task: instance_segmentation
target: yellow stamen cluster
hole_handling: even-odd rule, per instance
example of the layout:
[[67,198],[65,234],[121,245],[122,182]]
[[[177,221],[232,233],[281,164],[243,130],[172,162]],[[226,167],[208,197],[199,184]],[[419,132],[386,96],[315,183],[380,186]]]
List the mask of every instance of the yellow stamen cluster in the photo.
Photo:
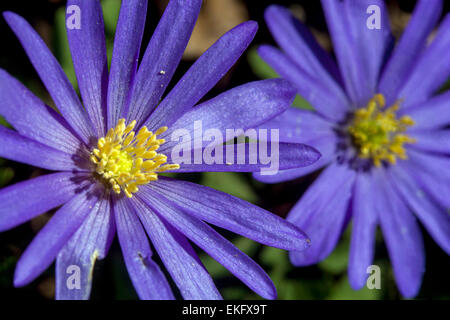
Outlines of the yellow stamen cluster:
[[375,166],[380,166],[383,161],[387,161],[392,164],[396,164],[396,158],[407,159],[406,151],[403,145],[406,143],[414,143],[416,140],[411,138],[404,133],[408,127],[414,125],[414,121],[409,116],[404,116],[400,118],[396,118],[396,112],[399,108],[398,102],[388,108],[384,109],[385,105],[385,100],[383,94],[377,94],[369,102],[366,108],[359,109],[355,112],[354,117],[348,128],[353,144],[358,151],[358,157],[367,159],[371,158]]
[[132,121],[127,127],[125,123],[125,119],[120,119],[116,127],[110,129],[106,136],[98,140],[97,148],[92,150],[90,159],[96,166],[96,172],[104,178],[111,186],[115,193],[120,194],[122,190],[129,198],[140,189],[137,187],[158,179],[158,172],[163,172],[169,170],[175,170],[179,168],[179,164],[165,164],[168,158],[164,155],[156,152],[166,140],[156,138],[168,129],[167,127],[161,127],[154,133],[148,130],[145,126],[140,129],[137,134],[133,131],[137,121]]

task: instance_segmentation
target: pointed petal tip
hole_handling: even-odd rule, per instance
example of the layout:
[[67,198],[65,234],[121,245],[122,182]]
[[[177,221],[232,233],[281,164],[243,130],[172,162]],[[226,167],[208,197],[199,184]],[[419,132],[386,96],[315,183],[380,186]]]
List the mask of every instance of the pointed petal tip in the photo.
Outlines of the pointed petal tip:
[[262,80],[260,81],[265,81],[268,83],[272,83],[275,88],[276,86],[276,91],[275,89],[273,93],[275,96],[282,97],[287,100],[289,100],[289,102],[286,107],[289,108],[292,104],[296,96],[297,92],[296,90],[291,83],[287,80],[280,78],[273,78],[275,79]]
[[11,11],[4,11],[2,14],[5,20],[11,19],[12,17],[17,16],[18,16],[17,14]]
[[227,32],[238,32],[243,33],[242,36],[247,36],[251,39],[253,39],[259,27],[257,22],[252,20],[250,20],[239,24],[229,31]]
[[272,19],[273,19],[275,15],[286,12],[289,13],[288,9],[287,9],[283,6],[277,4],[273,4],[269,6],[265,9],[264,16],[265,21],[269,24],[271,20]]
[[263,55],[267,52],[276,48],[270,45],[264,44],[258,46],[257,51],[258,55],[262,58]]
[[271,288],[268,289],[270,290],[265,293],[260,293],[261,297],[268,300],[276,300],[277,298],[277,291],[275,286],[272,282]]
[[23,287],[29,284],[32,280],[27,273],[26,274],[21,266],[20,259],[16,266],[16,268],[14,274],[13,283],[14,287],[18,288]]
[[348,271],[348,279],[350,286],[353,290],[357,291],[362,289],[366,283],[366,279],[360,278],[357,277],[357,276],[350,272],[350,268]]
[[305,166],[311,165],[318,161],[322,156],[322,154],[315,148],[311,146],[307,145],[305,145],[305,148],[308,149],[309,153],[309,159],[307,160],[311,161],[307,164]]
[[23,17],[16,13],[11,11],[5,11],[2,13],[5,20],[10,27],[13,28],[12,24],[17,23],[24,23],[28,24],[28,23]]

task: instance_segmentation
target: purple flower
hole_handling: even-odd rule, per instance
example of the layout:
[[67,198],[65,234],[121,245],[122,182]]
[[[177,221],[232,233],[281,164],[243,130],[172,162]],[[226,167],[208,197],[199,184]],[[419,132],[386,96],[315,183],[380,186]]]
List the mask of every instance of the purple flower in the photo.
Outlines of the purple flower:
[[[337,65],[325,51],[321,49],[305,26],[293,18],[287,9],[274,5],[266,10],[266,21],[275,39],[284,52],[269,46],[260,47],[259,53],[282,77],[292,82],[299,94],[311,103],[316,111],[309,111],[292,108],[262,126],[266,128],[282,128],[280,140],[286,142],[303,142],[315,147],[321,152],[322,158],[310,167],[283,171],[273,176],[254,175],[261,181],[275,183],[297,178],[319,169],[325,168],[318,178],[291,211],[287,219],[301,228],[310,236],[312,245],[305,252],[290,252],[290,259],[295,266],[304,266],[314,264],[326,258],[333,250],[347,224],[352,221],[352,234],[348,270],[350,284],[355,290],[364,287],[368,275],[366,271],[373,261],[376,229],[380,225],[392,264],[397,284],[403,296],[412,297],[418,293],[425,267],[424,251],[420,228],[416,217],[445,252],[450,253],[450,169],[450,92],[435,94],[450,75],[450,15],[444,18],[431,44],[426,41],[442,13],[442,1],[419,1],[411,20],[395,49],[389,27],[388,14],[383,1],[374,0],[348,1],[323,0],[322,4],[332,39],[337,60]],[[365,12],[371,4],[380,7],[381,29],[369,29],[366,23],[370,15]]]
[[[199,185],[158,176],[162,171],[258,171],[262,165],[231,164],[189,165],[172,163],[169,138],[174,128],[192,129],[192,121],[201,120],[204,129],[252,128],[286,111],[296,92],[285,80],[258,81],[240,86],[198,105],[198,101],[210,90],[238,59],[254,37],[257,27],[255,22],[243,23],[227,33],[199,58],[161,102],[161,98],[182,56],[200,9],[201,0],[171,0],[137,68],[141,41],[145,24],[147,0],[124,0],[120,11],[110,71],[107,67],[102,11],[98,1],[86,0],[68,1],[68,13],[80,13],[81,22],[68,29],[68,38],[82,99],[83,105],[54,57],[38,35],[22,17],[10,12],[4,13],[4,17],[20,41],[61,114],[46,106],[20,83],[4,71],[0,70],[0,112],[17,131],[0,127],[0,156],[57,172],[35,178],[0,190],[0,230],[7,230],[51,209],[61,206],[24,252],[17,265],[13,283],[19,287],[30,283],[56,259],[56,298],[61,299],[85,299],[89,297],[95,260],[105,258],[116,230],[128,271],[139,296],[144,299],[172,299],[173,294],[165,276],[153,259],[147,235],[185,299],[217,299],[221,297],[212,280],[191,246],[188,239],[205,251],[264,298],[274,298],[276,294],[272,281],[260,267],[207,224],[213,224],[268,245],[290,250],[300,250],[308,246],[308,239],[298,228],[270,213],[234,197]],[[280,143],[280,167],[285,169],[308,165],[316,161],[319,156],[318,151],[304,145]],[[77,274],[81,276],[78,291],[76,281],[67,277]]]

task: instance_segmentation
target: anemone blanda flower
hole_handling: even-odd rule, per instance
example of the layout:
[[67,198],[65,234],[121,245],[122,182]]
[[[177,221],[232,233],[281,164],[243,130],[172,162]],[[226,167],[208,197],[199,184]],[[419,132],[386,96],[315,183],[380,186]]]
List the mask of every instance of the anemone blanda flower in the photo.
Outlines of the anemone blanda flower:
[[[204,127],[220,129],[253,127],[287,110],[296,92],[285,80],[260,81],[240,86],[196,106],[198,102],[217,82],[242,54],[254,36],[257,26],[255,22],[243,23],[227,33],[199,58],[161,102],[159,101],[182,56],[200,9],[201,0],[171,0],[166,9],[137,69],[137,63],[146,15],[147,0],[123,0],[118,22],[110,71],[107,67],[102,11],[98,0],[72,0],[67,4],[79,6],[81,15],[80,28],[68,29],[68,38],[83,104],[44,42],[24,19],[10,11],[3,14],[7,22],[17,36],[60,112],[56,112],[47,106],[4,70],[0,70],[0,112],[17,131],[0,127],[0,156],[6,158],[57,172],[41,176],[0,190],[0,230],[7,230],[53,208],[61,206],[25,251],[18,262],[14,278],[14,286],[23,286],[31,282],[56,259],[56,298],[61,299],[85,299],[89,297],[95,260],[105,257],[116,231],[129,274],[139,296],[145,299],[170,299],[174,297],[167,280],[158,265],[153,261],[148,236],[183,297],[187,299],[220,299],[219,292],[188,241],[192,241],[228,269],[262,297],[274,298],[276,294],[273,284],[261,268],[208,225],[213,224],[268,245],[291,250],[300,250],[308,246],[308,239],[299,229],[266,211],[234,197],[199,185],[157,176],[162,171],[254,171],[259,169],[258,165],[203,164],[187,165],[172,163],[170,159],[170,142],[165,143],[173,128],[192,130],[192,121],[201,120]],[[304,145],[280,143],[280,167],[289,168],[311,164],[319,157],[317,151]],[[66,285],[73,266],[80,268],[81,284],[77,291]]]
[[[348,270],[350,284],[355,290],[364,287],[367,276],[366,269],[373,262],[375,234],[378,224],[382,231],[400,291],[405,297],[415,296],[419,290],[424,269],[424,251],[420,229],[416,217],[445,252],[450,253],[450,217],[448,213],[450,195],[450,131],[446,128],[450,123],[450,92],[435,94],[450,75],[450,15],[445,16],[431,44],[427,44],[427,37],[435,26],[442,12],[442,1],[419,1],[407,28],[395,48],[391,37],[387,12],[383,1],[346,1],[324,0],[322,4],[337,59],[337,65],[326,52],[322,50],[304,25],[294,19],[286,8],[275,6],[269,7],[264,16],[273,36],[284,52],[270,46],[260,47],[259,53],[280,75],[295,85],[299,94],[311,103],[316,111],[309,111],[292,108],[262,126],[266,128],[280,127],[280,141],[307,143],[322,152],[322,158],[310,167],[282,171],[277,175],[265,177],[255,173],[256,178],[270,184],[300,177],[319,169],[325,168],[318,178],[289,213],[288,219],[306,232],[311,239],[311,248],[303,252],[290,252],[292,264],[299,266],[315,264],[330,255],[348,222],[352,220],[352,234]],[[378,5],[381,10],[381,29],[366,28],[367,8],[371,5]]]

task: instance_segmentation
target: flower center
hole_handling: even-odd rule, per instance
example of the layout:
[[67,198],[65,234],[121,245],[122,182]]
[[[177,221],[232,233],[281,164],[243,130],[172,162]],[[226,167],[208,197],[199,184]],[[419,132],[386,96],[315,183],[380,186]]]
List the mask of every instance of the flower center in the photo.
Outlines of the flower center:
[[122,190],[129,198],[140,189],[137,187],[158,179],[158,172],[163,172],[169,170],[175,170],[179,168],[179,164],[165,164],[168,158],[164,155],[156,152],[165,141],[164,139],[158,139],[157,136],[165,132],[168,128],[163,126],[154,132],[149,131],[145,126],[141,128],[137,134],[133,130],[137,121],[132,121],[127,127],[125,124],[125,119],[120,119],[116,127],[110,129],[106,136],[99,139],[96,147],[92,150],[90,159],[96,166],[96,172],[110,184],[115,193],[120,194]]
[[384,109],[385,101],[383,94],[376,94],[369,102],[366,108],[359,109],[354,113],[354,117],[348,128],[352,143],[357,150],[359,157],[365,159],[371,158],[375,166],[380,166],[383,160],[395,165],[397,157],[403,160],[407,158],[406,151],[404,147],[404,143],[414,143],[416,140],[411,138],[404,133],[408,127],[414,125],[414,121],[410,117],[406,116],[399,118],[396,117],[396,112],[399,108],[398,102],[388,108]]

